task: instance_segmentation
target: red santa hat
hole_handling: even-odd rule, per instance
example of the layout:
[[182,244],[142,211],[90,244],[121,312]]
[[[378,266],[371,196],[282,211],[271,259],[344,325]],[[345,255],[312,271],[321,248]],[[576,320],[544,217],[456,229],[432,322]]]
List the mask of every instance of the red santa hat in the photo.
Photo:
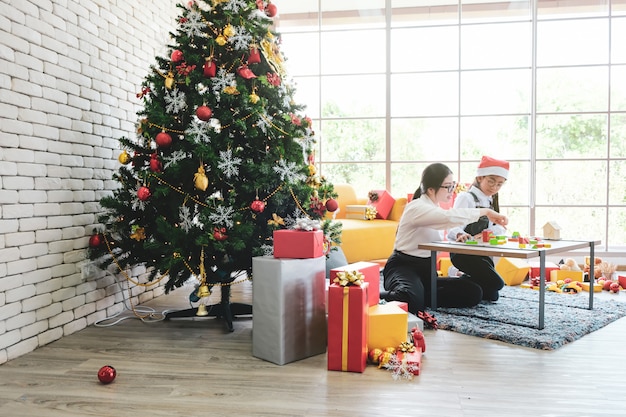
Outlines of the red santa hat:
[[507,179],[509,170],[509,162],[503,160],[499,160],[488,156],[483,156],[477,170],[476,176],[484,176],[493,175],[500,176]]

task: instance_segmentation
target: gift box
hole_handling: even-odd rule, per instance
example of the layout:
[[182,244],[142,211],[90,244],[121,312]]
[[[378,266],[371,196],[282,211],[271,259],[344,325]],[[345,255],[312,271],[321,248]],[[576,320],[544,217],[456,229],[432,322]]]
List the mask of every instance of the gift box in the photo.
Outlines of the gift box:
[[281,365],[326,352],[327,335],[325,300],[325,257],[305,259],[277,259],[270,257],[253,257],[252,262],[252,270],[254,279],[253,292],[253,317],[252,350],[253,356]]
[[[556,264],[552,262],[545,262],[545,281],[552,281],[551,276],[551,271],[556,270],[560,270],[560,267]],[[540,261],[530,261],[529,264],[530,268],[529,277],[532,278],[539,277],[540,269]]]
[[363,372],[366,366],[368,351],[367,341],[368,337],[368,282],[362,284],[343,286],[333,283],[328,288],[328,340],[327,363],[328,370]]
[[411,313],[408,313],[407,320],[407,329],[408,333],[411,333],[411,330],[416,327],[421,331],[425,330],[424,329],[424,325],[423,320],[419,318]]
[[395,301],[388,301],[388,304],[392,304],[397,306],[401,308],[403,310],[407,312],[408,312],[408,303],[406,302],[397,301],[393,300]]
[[281,229],[273,232],[274,258],[290,258],[299,259],[320,257],[324,255],[324,238],[323,231],[319,230],[310,231]]
[[370,220],[375,219],[377,215],[376,210],[373,206],[369,205],[346,205],[346,213],[345,218],[348,219]]
[[550,270],[550,281],[555,282],[560,280],[564,280],[568,278],[574,281],[583,282],[583,271],[562,270],[558,269],[559,270]]
[[419,375],[421,368],[422,352],[420,349],[416,349],[411,352],[404,352],[400,351],[396,353],[399,364],[400,363],[407,368],[413,375]]
[[396,305],[387,303],[369,307],[369,319],[368,342],[367,344],[369,349],[382,349],[399,346],[403,342],[407,342],[408,313]]
[[368,204],[374,207],[377,211],[376,218],[381,219],[387,219],[393,207],[395,200],[386,190],[374,190],[369,192],[369,199]]
[[364,262],[358,262],[344,266],[330,269],[329,277],[331,284],[339,272],[358,271],[362,273],[364,281],[369,283],[368,296],[368,306],[376,305],[379,303],[380,289],[380,267],[378,263]]
[[526,278],[529,274],[530,268],[529,264],[524,260],[513,258],[501,257],[495,268],[507,285],[511,286],[520,285]]

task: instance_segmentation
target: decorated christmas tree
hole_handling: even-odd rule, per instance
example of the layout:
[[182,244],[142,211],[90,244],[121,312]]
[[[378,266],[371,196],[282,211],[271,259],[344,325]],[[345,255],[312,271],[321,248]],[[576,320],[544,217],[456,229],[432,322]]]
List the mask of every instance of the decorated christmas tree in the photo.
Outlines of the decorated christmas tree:
[[313,149],[315,142],[311,119],[303,114],[304,107],[293,102],[294,88],[287,78],[279,38],[272,25],[277,12],[275,5],[261,0],[215,0],[208,2],[196,0],[177,5],[181,11],[166,57],[156,57],[156,63],[138,90],[137,97],[144,102],[138,117],[136,137],[120,137],[120,167],[113,176],[120,186],[109,196],[100,201],[103,211],[99,218],[102,228],[90,238],[89,257],[107,268],[112,264],[121,270],[140,264],[147,266],[150,281],[166,278],[166,292],[197,278],[198,291],[189,296],[194,302],[208,295],[214,286],[222,287],[222,304],[228,303],[228,285],[242,272],[251,277],[252,257],[273,254],[272,232],[279,228],[323,229],[327,251],[339,241],[340,225],[328,219],[327,212],[337,208],[332,185],[316,173]]

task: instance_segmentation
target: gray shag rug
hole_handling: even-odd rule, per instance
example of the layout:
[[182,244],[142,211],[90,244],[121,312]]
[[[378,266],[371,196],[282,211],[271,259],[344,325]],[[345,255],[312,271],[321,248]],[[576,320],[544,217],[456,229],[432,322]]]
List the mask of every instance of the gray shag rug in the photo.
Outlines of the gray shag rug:
[[440,329],[496,340],[516,345],[545,350],[553,350],[593,332],[626,315],[626,303],[594,297],[593,310],[587,310],[589,293],[565,294],[546,292],[545,317],[545,328],[541,330],[536,329],[538,322],[538,309],[539,292],[535,290],[505,286],[500,292],[500,299],[496,302],[484,302],[473,308],[440,308],[435,311],[430,311],[437,319]]

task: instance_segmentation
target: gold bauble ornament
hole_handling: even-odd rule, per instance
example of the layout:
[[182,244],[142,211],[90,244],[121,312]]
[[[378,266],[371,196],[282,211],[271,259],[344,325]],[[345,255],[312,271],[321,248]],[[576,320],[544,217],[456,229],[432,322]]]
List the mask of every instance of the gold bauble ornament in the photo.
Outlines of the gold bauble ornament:
[[126,165],[131,162],[131,157],[125,149],[118,157],[118,160],[121,164]]
[[223,32],[224,36],[229,37],[231,37],[235,35],[236,34],[235,30],[231,24],[229,24],[224,28]]
[[227,41],[226,37],[222,35],[218,35],[215,40],[218,45],[220,46],[224,46],[227,42]]
[[260,99],[260,98],[257,94],[253,93],[249,95],[249,100],[252,104],[256,104]]
[[209,182],[204,170],[203,166],[202,165],[198,168],[197,173],[194,174],[194,186],[198,189],[205,192],[208,187]]
[[234,95],[238,95],[239,93],[239,92],[235,86],[227,86],[225,87],[224,87],[223,91],[225,94]]

